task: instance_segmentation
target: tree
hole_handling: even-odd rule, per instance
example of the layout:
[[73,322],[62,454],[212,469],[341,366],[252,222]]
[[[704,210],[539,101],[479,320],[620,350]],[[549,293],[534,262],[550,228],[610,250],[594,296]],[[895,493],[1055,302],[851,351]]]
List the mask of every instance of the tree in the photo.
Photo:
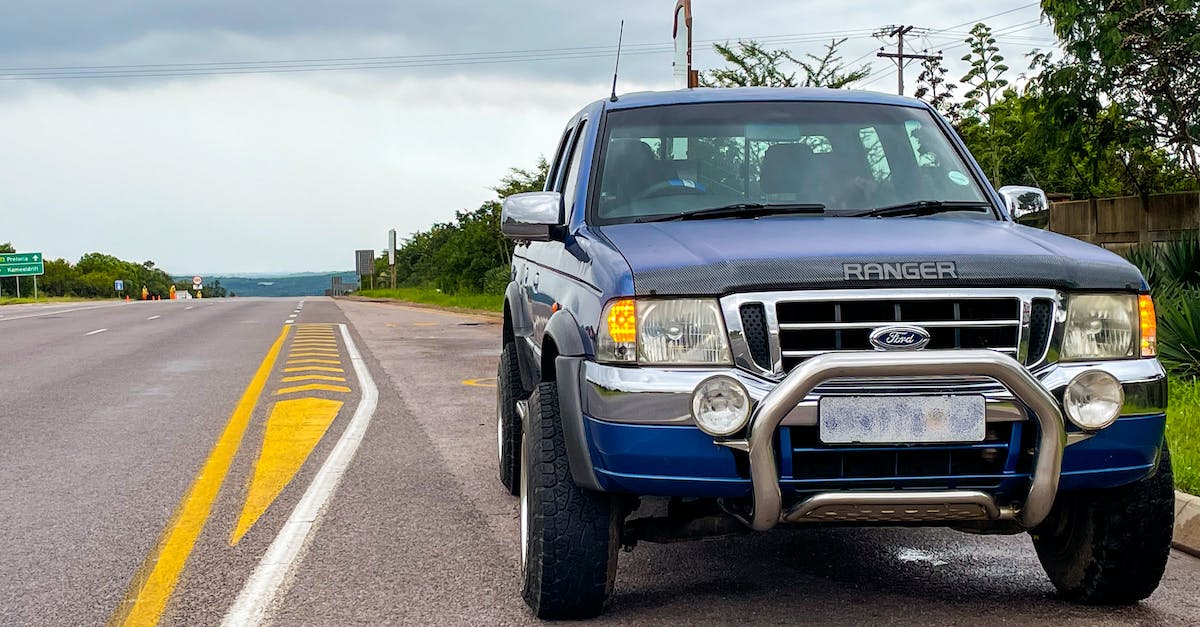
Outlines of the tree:
[[970,86],[970,90],[963,96],[967,99],[963,106],[975,111],[977,115],[985,115],[1009,83],[1002,75],[1010,69],[1004,63],[1004,58],[1000,53],[990,27],[983,23],[977,23],[970,32],[970,36],[965,41],[970,47],[970,52],[961,58],[970,63],[970,70],[962,77],[961,82]]
[[1117,105],[1124,115],[1139,122],[1159,146],[1167,149],[1195,184],[1200,182],[1200,82],[1200,4],[1192,0],[1042,0],[1042,10],[1051,22],[1067,54],[1064,64],[1089,75],[1103,98]]
[[863,65],[856,69],[847,69],[840,56],[837,52],[839,47],[845,42],[846,38],[839,40],[831,40],[825,47],[825,52],[819,57],[812,54],[806,54],[807,61],[798,61],[805,76],[803,86],[812,87],[843,88],[867,78],[871,71],[870,65]]
[[1000,173],[1003,147],[998,140],[995,124],[991,120],[991,109],[1009,83],[1003,76],[1009,69],[1000,53],[990,27],[981,22],[976,24],[965,41],[970,47],[970,52],[961,58],[970,63],[970,70],[962,77],[961,82],[972,87],[965,95],[966,100],[963,105],[973,118],[987,120],[988,140],[983,156],[990,162],[992,183],[999,188],[1001,184]]
[[945,76],[949,72],[942,63],[941,56],[928,56],[923,59],[921,65],[922,70],[918,77],[918,87],[914,95],[919,99],[923,99],[955,125],[961,117],[961,104],[954,99],[954,91],[958,88],[957,84],[948,81]]
[[[796,58],[790,51],[782,49],[772,50],[753,40],[739,41],[735,44],[714,44],[714,49],[725,61],[728,67],[711,70],[701,75],[701,85],[708,87],[738,87],[753,86],[776,87],[817,87],[844,88],[869,76],[870,68],[867,64],[856,68],[847,68],[838,50],[847,39],[829,41],[822,55],[805,54],[804,60]],[[789,72],[785,66],[790,65],[797,69]],[[802,79],[797,78],[798,71],[804,75]]]

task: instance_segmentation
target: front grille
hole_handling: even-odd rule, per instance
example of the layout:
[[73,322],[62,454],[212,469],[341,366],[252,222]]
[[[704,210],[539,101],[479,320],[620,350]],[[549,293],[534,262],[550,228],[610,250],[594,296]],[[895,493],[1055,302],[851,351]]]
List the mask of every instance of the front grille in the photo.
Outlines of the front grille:
[[926,349],[992,349],[1016,356],[1021,322],[1021,299],[1014,297],[997,298],[859,299],[808,301],[779,301],[776,305],[784,370],[788,371],[812,356],[833,351],[849,351],[874,350],[868,338],[874,329],[892,324],[906,324],[921,327],[928,331],[931,339]]
[[781,467],[781,481],[796,492],[855,489],[967,489],[996,490],[1006,480],[1027,477],[1030,470],[1032,439],[1036,432],[1036,426],[1010,422],[988,424],[984,442],[977,443],[920,445],[856,445],[852,447],[826,445],[820,442],[817,427],[788,427],[780,430],[779,447],[786,452]]

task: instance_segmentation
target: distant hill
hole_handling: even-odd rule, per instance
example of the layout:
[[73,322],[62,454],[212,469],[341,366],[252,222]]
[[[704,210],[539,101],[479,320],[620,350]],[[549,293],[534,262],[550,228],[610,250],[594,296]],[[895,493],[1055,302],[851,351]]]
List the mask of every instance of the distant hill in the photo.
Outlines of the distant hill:
[[[250,275],[204,276],[204,283],[208,284],[215,280],[219,280],[222,287],[239,297],[248,296],[267,296],[280,297],[324,295],[326,289],[330,288],[333,276],[341,276],[343,283],[354,284],[358,279],[352,270],[344,272],[312,273],[299,273],[283,275]],[[190,281],[191,276],[175,277],[179,281]]]

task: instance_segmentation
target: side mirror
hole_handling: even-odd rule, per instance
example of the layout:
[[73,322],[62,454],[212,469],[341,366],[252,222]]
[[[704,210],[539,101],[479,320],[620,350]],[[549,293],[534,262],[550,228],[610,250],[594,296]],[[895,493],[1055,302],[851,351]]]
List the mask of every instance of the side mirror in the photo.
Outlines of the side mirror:
[[1003,186],[998,191],[1005,201],[1012,217],[1015,221],[1026,224],[1041,222],[1048,216],[1049,202],[1045,192],[1038,188],[1022,186]]
[[526,241],[549,241],[552,237],[554,229],[562,224],[563,206],[562,194],[556,192],[529,192],[509,196],[502,201],[501,228],[503,234],[510,239]]

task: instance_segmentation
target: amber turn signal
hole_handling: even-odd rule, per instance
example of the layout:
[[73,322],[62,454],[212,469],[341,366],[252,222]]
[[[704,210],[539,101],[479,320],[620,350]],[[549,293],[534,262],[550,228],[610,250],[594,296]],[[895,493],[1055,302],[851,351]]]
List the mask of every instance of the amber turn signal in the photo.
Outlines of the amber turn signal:
[[1153,357],[1157,355],[1157,327],[1155,310],[1151,296],[1147,294],[1141,294],[1138,299],[1140,334],[1140,353],[1142,357]]
[[637,333],[636,306],[634,299],[620,299],[612,303],[609,309],[607,321],[609,335],[615,343],[632,343],[636,341]]

